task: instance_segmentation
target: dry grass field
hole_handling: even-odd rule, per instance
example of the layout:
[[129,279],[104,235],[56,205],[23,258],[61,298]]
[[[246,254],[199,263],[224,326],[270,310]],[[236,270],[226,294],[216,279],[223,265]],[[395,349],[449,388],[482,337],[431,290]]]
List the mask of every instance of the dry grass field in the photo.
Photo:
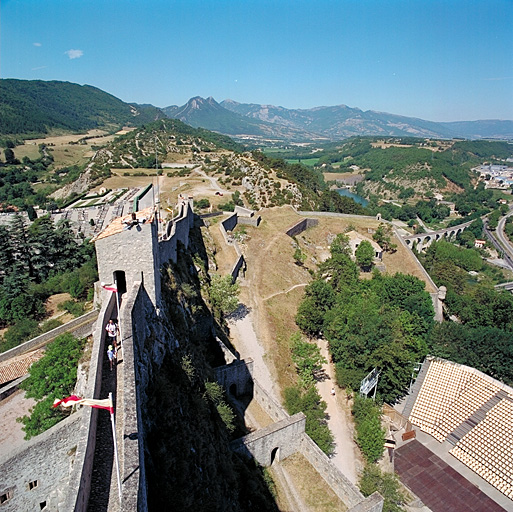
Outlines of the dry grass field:
[[[280,463],[291,479],[300,498],[309,511],[314,512],[342,512],[348,509],[303,455],[297,452]],[[278,503],[281,510],[290,510],[287,507],[287,501],[284,497],[280,488],[278,488]]]
[[[45,138],[27,140],[24,145],[17,146],[14,150],[15,155],[20,161],[26,156],[31,159],[36,159],[40,157],[38,146],[43,143],[47,145],[54,158],[55,166],[58,168],[75,165],[82,165],[88,163],[94,152],[91,146],[96,146],[105,144],[113,140],[116,135],[110,135],[100,130],[92,130],[85,134],[73,134],[49,136]],[[85,137],[95,137],[88,140],[86,144],[73,144]]]
[[[258,228],[246,226],[246,231],[249,237],[241,247],[247,263],[246,279],[241,280],[241,301],[252,309],[257,334],[264,346],[266,354],[270,354],[268,362],[281,391],[295,382],[296,376],[290,353],[289,345],[290,335],[297,330],[294,319],[298,306],[304,295],[304,288],[312,279],[308,269],[316,271],[318,263],[329,257],[329,243],[334,236],[351,228],[367,236],[372,237],[367,230],[377,228],[380,221],[358,217],[345,218],[335,217],[318,217],[319,225],[305,231],[296,237],[297,242],[307,257],[303,266],[296,265],[293,256],[296,242],[285,234],[286,230],[304,217],[299,215],[289,207],[277,207],[260,211],[262,222]],[[411,254],[396,239],[397,251],[392,254],[385,253],[383,260],[388,274],[399,272],[414,275],[423,280],[424,276]],[[219,228],[216,224],[212,224],[209,230],[218,248],[216,259],[221,274],[229,272],[235,260],[231,248],[223,248],[218,244],[224,244]],[[372,273],[362,273],[361,278],[370,278]],[[427,291],[432,292],[430,286],[426,285]]]

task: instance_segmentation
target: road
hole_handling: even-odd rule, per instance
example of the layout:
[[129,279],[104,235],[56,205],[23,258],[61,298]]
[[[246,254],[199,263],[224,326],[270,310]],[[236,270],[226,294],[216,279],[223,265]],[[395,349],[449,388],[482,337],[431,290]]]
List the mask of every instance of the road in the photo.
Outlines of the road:
[[513,210],[500,219],[496,230],[492,233],[487,226],[487,221],[485,218],[483,229],[486,236],[500,253],[503,253],[503,259],[509,266],[512,271],[513,269],[513,249],[509,241],[504,233],[504,227],[506,220],[509,216],[513,215]]

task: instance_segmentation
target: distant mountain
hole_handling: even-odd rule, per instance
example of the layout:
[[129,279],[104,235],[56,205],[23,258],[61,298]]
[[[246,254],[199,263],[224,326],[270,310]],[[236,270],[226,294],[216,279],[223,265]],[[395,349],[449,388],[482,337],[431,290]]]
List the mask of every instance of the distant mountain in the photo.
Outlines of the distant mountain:
[[323,106],[310,109],[288,109],[271,105],[247,104],[238,103],[232,100],[225,100],[219,104],[225,108],[248,118],[281,125],[306,131],[335,140],[361,135],[384,136],[404,136],[450,138],[458,137],[465,138],[513,138],[513,121],[485,121],[442,123],[433,122],[415,118],[374,111],[364,111],[344,105],[327,107]]
[[190,99],[184,106],[171,106],[161,109],[168,117],[178,119],[194,127],[200,127],[232,136],[241,137],[247,136],[297,140],[311,139],[317,136],[301,128],[274,123],[259,119],[254,119],[223,107],[211,97],[205,99],[198,96]]
[[40,135],[55,131],[70,131],[81,132],[96,128],[114,129],[124,125],[138,126],[166,116],[158,108],[148,105],[129,104],[93,86],[56,81],[0,79],[0,134]]
[[471,121],[453,122],[439,123],[445,126],[460,137],[471,139],[504,139],[513,140],[513,121],[507,120],[480,120],[478,121]]

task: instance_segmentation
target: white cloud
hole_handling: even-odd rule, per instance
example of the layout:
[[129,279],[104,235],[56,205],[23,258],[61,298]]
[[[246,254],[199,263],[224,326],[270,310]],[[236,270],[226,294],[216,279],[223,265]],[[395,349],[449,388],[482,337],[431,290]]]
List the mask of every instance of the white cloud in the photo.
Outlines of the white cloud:
[[83,51],[81,50],[75,49],[71,49],[63,53],[68,54],[69,59],[75,59],[80,57],[83,55]]
[[42,45],[42,44],[38,42],[34,42],[33,45],[37,47],[41,47]]
[[33,68],[30,70],[34,71],[44,69],[45,69],[49,66],[40,66],[38,67]]

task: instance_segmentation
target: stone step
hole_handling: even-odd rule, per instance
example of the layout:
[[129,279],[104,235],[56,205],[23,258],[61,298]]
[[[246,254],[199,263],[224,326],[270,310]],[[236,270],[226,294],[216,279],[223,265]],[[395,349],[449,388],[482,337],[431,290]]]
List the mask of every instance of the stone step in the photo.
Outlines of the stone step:
[[430,364],[430,360],[425,360],[422,366],[412,387],[405,404],[402,414],[404,417],[409,418],[409,414],[410,415],[419,392],[426,377]]
[[504,398],[508,398],[508,394],[504,391],[500,390],[486,402],[475,412],[467,419],[459,425],[448,435],[446,439],[450,444],[455,445],[479,423],[486,418],[487,413]]

